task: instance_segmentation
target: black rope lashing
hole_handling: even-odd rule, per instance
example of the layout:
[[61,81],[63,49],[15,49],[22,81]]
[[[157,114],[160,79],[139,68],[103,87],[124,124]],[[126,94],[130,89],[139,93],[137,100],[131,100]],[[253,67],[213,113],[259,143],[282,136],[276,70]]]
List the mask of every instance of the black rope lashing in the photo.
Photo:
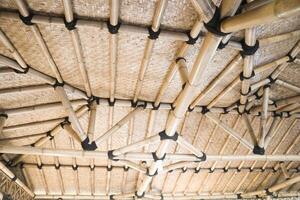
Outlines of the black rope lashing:
[[290,59],[286,62],[290,63],[294,62],[296,58],[296,55],[294,58],[289,52],[287,55],[289,58]]
[[82,148],[86,151],[93,151],[97,149],[98,148],[96,143],[94,142],[96,141],[94,141],[90,143],[90,141],[88,137],[86,137],[81,143]]
[[156,176],[158,174],[158,170],[156,170],[154,174],[150,174],[149,168],[147,168],[146,173],[147,176],[152,177]]
[[229,172],[228,171],[228,168],[225,168],[224,166],[223,171],[225,173]]
[[211,18],[209,22],[205,23],[204,24],[205,28],[211,33],[218,36],[225,36],[229,34],[229,33],[222,32],[220,27],[222,20],[226,19],[227,18],[222,19],[219,17],[221,17],[220,13],[220,9],[217,7],[216,6],[215,11],[213,17]]
[[194,162],[201,162],[206,161],[207,156],[206,155],[203,151],[202,154],[204,155],[200,156],[195,155],[195,157],[198,159]]
[[20,13],[19,12],[19,17],[20,19],[23,23],[24,24],[28,26],[34,25],[35,24],[31,22],[33,17],[33,14],[31,13],[30,12],[28,16],[24,16]]
[[237,199],[242,199],[241,194],[242,193],[238,193],[237,195]]
[[143,198],[145,196],[145,192],[142,193],[142,195],[138,195],[138,192],[136,190],[135,195],[137,198]]
[[39,170],[42,170],[43,164],[38,164],[37,167]]
[[64,82],[60,83],[57,79],[53,86],[54,88],[59,87],[63,87],[65,83]]
[[109,150],[107,154],[109,159],[113,161],[119,161],[119,159],[114,158],[117,156],[113,155],[113,151],[115,150],[110,150],[110,152]]
[[188,109],[189,112],[192,112],[194,110],[194,106],[192,109],[191,106],[189,106]]
[[153,159],[155,162],[160,160],[164,160],[166,156],[166,152],[160,159],[157,155],[156,152],[152,152],[152,155]]
[[207,173],[213,173],[214,171],[214,169],[210,168],[209,167],[209,172]]
[[8,117],[9,116],[5,113],[0,113],[0,117],[3,117],[7,119]]
[[161,199],[159,200],[164,200],[164,197],[162,193],[161,195]]
[[78,169],[78,165],[72,165],[72,169],[75,171],[79,170]]
[[229,39],[227,42],[223,43],[223,41],[220,42],[218,46],[218,49],[223,49],[228,45],[229,41]]
[[70,31],[71,31],[76,29],[77,19],[74,18],[73,20],[69,22],[64,18],[64,23],[66,28]]
[[277,78],[273,78],[271,75],[266,78],[269,80],[270,84],[272,84],[276,82]]
[[47,137],[49,137],[49,140],[53,140],[55,138],[53,137],[55,136],[51,135],[51,131],[48,131],[46,134]]
[[199,173],[200,171],[200,167],[199,169],[195,168],[194,173]]
[[17,178],[14,174],[14,177],[11,179],[14,183],[17,179]]
[[204,114],[205,114],[210,111],[206,106],[202,106],[202,108],[201,113]]
[[242,92],[242,90],[240,90],[240,95],[243,96],[247,97],[251,92],[251,88],[249,87],[247,92],[245,93]]
[[188,40],[185,42],[190,45],[194,45],[197,41],[200,36],[200,32],[194,39],[191,35],[191,32],[187,32]]
[[110,24],[109,20],[107,23],[107,27],[110,34],[117,34],[121,25],[121,22],[119,22],[115,25]]
[[148,30],[149,36],[148,37],[149,39],[154,40],[158,39],[159,35],[161,31],[161,29],[159,29],[156,31],[153,30],[151,25],[150,27],[149,25]]
[[109,200],[115,200],[114,197],[114,195],[109,195]]
[[59,164],[57,165],[55,165],[55,169],[58,170],[60,169],[61,165]]
[[95,165],[91,165],[89,166],[90,170],[90,171],[94,171],[95,169]]
[[265,191],[266,195],[271,196],[273,196],[273,192],[270,192],[269,189],[265,189]]
[[157,107],[156,105],[155,107],[155,102],[153,102],[151,103],[153,108],[151,109],[154,110],[158,110],[161,104],[160,102]]
[[183,167],[182,169],[181,167],[182,173],[183,173],[187,172],[187,168]]
[[221,114],[228,114],[229,112],[225,106],[223,109],[223,113]]
[[165,131],[166,130],[162,131],[159,133],[160,138],[161,142],[163,140],[170,140],[177,141],[179,135],[176,131],[175,134],[172,136],[168,136]]
[[184,60],[186,63],[186,59],[183,57],[177,57],[175,61],[177,64],[180,60]]
[[251,46],[247,45],[245,41],[245,40],[244,38],[241,42],[241,45],[243,50],[241,51],[240,52],[240,53],[242,57],[254,55],[258,49],[259,47],[259,42],[257,39],[255,45]]
[[239,78],[240,76],[240,81],[247,80],[248,80],[255,76],[255,74],[254,69],[249,77],[245,77],[243,74],[243,72],[241,72]]
[[113,107],[115,104],[116,100],[115,98],[112,102],[109,97],[107,100],[110,107]]
[[145,109],[147,106],[147,102],[145,101],[141,102],[143,101],[137,101],[131,100],[131,106],[132,108],[141,107]]
[[255,147],[254,145],[253,152],[255,154],[260,155],[264,155],[265,151],[265,149],[261,147],[260,148],[257,144]]

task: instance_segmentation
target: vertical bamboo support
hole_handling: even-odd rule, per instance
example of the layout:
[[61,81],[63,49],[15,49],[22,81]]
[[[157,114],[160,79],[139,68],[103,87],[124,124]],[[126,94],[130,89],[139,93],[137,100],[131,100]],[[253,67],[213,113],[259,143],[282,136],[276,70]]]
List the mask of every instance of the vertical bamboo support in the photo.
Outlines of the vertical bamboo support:
[[129,113],[118,122],[102,135],[95,140],[96,145],[98,146],[105,140],[118,130],[125,124],[141,110],[143,109],[142,107],[138,107]]
[[3,113],[0,113],[0,134],[2,134],[2,131],[5,124],[5,122],[8,117],[8,115]]
[[[87,71],[86,68],[84,59],[83,52],[80,40],[78,31],[75,26],[69,29],[69,30],[73,45],[76,55],[78,66],[84,83],[85,89],[87,93],[87,96],[90,97],[92,96],[92,93],[90,84]],[[67,23],[71,23],[75,20],[74,19],[72,8],[72,4],[71,0],[63,0],[63,4],[65,15],[65,19]]]
[[[151,36],[149,36],[147,40],[147,41],[144,53],[141,64],[135,91],[133,101],[136,102],[137,102],[139,94],[140,94],[142,87],[142,85],[147,68],[149,64],[155,41],[155,38],[151,38]],[[154,16],[151,28],[153,32],[157,32],[160,31],[159,29],[161,21],[162,21],[164,11],[165,11],[167,4],[167,0],[159,0],[158,3]]]
[[[110,102],[114,102],[115,97],[116,79],[117,64],[118,50],[117,52],[118,46],[118,32],[114,33],[111,33],[109,37],[110,58]],[[120,3],[119,0],[110,0],[110,9],[111,7],[110,14],[110,25],[116,27],[118,26],[119,10]]]

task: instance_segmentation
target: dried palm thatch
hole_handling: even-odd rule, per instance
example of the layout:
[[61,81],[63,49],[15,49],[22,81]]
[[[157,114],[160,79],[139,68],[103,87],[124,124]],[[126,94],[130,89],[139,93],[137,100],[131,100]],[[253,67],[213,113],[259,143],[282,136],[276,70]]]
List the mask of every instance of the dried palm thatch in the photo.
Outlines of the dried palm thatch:
[[[288,197],[298,197],[300,189],[300,144],[300,98],[299,66],[300,36],[300,0],[256,0],[244,2],[240,0],[206,1],[187,0],[181,1],[159,0],[155,1],[79,0],[44,1],[30,0],[1,0],[0,5],[0,145],[1,160],[8,165],[0,164],[0,170],[5,174],[3,179],[5,183],[0,185],[5,193],[19,194],[18,199],[181,199],[226,199]],[[25,178],[25,184],[10,171],[19,168]],[[9,187],[15,181],[14,187]]]

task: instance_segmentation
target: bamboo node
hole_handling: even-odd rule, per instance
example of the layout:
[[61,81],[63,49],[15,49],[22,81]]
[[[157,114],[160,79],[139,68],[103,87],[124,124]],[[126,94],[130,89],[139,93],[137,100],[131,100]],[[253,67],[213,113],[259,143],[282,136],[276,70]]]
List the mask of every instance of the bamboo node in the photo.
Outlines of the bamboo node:
[[166,130],[161,131],[159,134],[161,142],[163,140],[170,140],[177,141],[179,135],[178,132],[174,132],[176,133],[172,136],[167,135],[165,131]]
[[75,30],[76,29],[77,19],[73,19],[73,20],[69,22],[64,18],[64,23],[66,28],[70,31]]
[[265,151],[266,150],[262,147],[259,147],[257,144],[255,147],[254,145],[253,152],[255,154],[260,155],[264,155]]
[[143,192],[140,196],[136,190],[135,195],[137,198],[143,198],[145,196],[145,192]]
[[150,27],[149,25],[148,30],[149,34],[148,38],[151,40],[156,40],[158,38],[161,31],[161,29],[159,29],[156,31],[153,30],[151,25]]
[[114,195],[109,195],[109,199],[111,200],[115,200],[114,197]]
[[113,168],[111,165],[106,167],[107,171],[112,171],[112,167]]
[[221,25],[222,21],[226,19],[228,17],[221,19],[220,11],[219,7],[216,7],[215,10],[213,17],[211,18],[209,22],[205,23],[204,24],[205,28],[211,33],[217,36],[223,36],[221,37],[228,35],[229,33],[222,32],[221,29]]
[[107,23],[107,27],[110,34],[117,34],[121,25],[121,22],[119,22],[115,25],[110,24],[109,20]]
[[33,14],[31,13],[30,12],[28,16],[24,16],[20,13],[19,12],[19,17],[23,23],[24,24],[27,26],[35,25],[31,22],[31,21],[33,17]]
[[147,168],[146,173],[147,176],[152,177],[156,176],[158,174],[158,170],[156,170],[154,174],[150,174],[149,169],[150,168]]
[[119,159],[114,158],[117,156],[113,155],[113,151],[115,150],[111,150],[107,152],[108,158],[113,161],[119,161]]
[[89,139],[87,136],[86,139],[83,141],[81,143],[82,148],[86,151],[93,151],[97,149],[98,148],[96,143],[94,142],[96,141],[94,141],[90,143]]
[[257,39],[255,44],[256,45],[250,46],[246,44],[245,39],[244,39],[241,41],[241,45],[243,50],[241,51],[240,52],[241,56],[244,58],[246,56],[250,56],[255,54],[259,47],[259,42]]
[[131,107],[136,108],[137,107],[141,107],[145,109],[147,107],[147,103],[145,100],[144,102],[137,100],[138,101],[131,100]]

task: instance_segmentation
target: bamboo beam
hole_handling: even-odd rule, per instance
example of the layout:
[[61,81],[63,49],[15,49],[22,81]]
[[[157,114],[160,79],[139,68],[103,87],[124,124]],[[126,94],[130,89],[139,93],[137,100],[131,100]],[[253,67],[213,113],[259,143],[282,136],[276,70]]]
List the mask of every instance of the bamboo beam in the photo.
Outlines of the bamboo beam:
[[35,196],[33,192],[18,178],[16,177],[14,173],[10,170],[1,162],[0,163],[0,170],[7,176],[12,180],[15,179],[14,182],[20,187],[27,193],[32,197],[34,197]]
[[[78,67],[81,75],[86,92],[88,97],[90,97],[92,96],[92,92],[90,83],[87,71],[85,64],[82,47],[80,40],[78,31],[75,26],[73,28],[69,30],[70,35],[72,40],[74,50],[76,55]],[[65,16],[65,19],[67,23],[72,23],[74,20],[74,16],[72,8],[72,4],[71,0],[63,0],[63,4]]]
[[[290,39],[291,38],[299,38],[300,36],[300,30],[296,30],[294,31],[285,33],[277,35],[272,36],[267,38],[260,39],[259,42],[260,46],[265,46],[275,43]],[[266,2],[265,0],[262,1]]]
[[[35,142],[32,145],[36,147],[40,147],[41,146],[45,143],[51,139],[63,129],[61,125],[62,124],[58,124],[58,125],[54,127],[51,131],[48,132],[46,136],[39,139]],[[83,115],[88,111],[88,107],[87,106],[83,106],[77,110],[76,113],[77,116],[80,117]],[[26,157],[26,155],[22,155],[18,156],[12,160],[12,164],[13,166],[16,165],[23,160],[24,157]]]
[[133,117],[144,108],[139,106],[129,113],[113,126],[107,131],[95,140],[95,144],[98,146],[105,140],[118,130],[125,124]]
[[277,84],[291,90],[295,92],[300,93],[300,87],[297,86],[282,80],[278,79],[274,82]]
[[188,82],[188,70],[185,59],[178,59],[177,61],[178,69],[182,84],[184,86],[185,83]]
[[[142,85],[147,68],[149,64],[150,60],[153,50],[156,38],[152,38],[152,37],[150,34],[147,40],[146,45],[144,52],[143,58],[142,59],[139,73],[138,78],[136,85],[135,90],[133,101],[136,102],[137,102],[139,94],[140,94],[142,87]],[[154,15],[152,24],[151,29],[154,32],[158,32],[159,31],[160,23],[161,23],[164,12],[167,6],[167,0],[159,0],[157,3],[157,7],[156,7]]]
[[265,24],[276,20],[293,16],[298,14],[300,9],[300,4],[299,0],[279,0],[277,1],[273,1],[269,3],[254,9],[232,17],[226,19],[222,22],[220,27],[221,31],[226,33],[239,31],[240,30],[253,27],[261,24]]

